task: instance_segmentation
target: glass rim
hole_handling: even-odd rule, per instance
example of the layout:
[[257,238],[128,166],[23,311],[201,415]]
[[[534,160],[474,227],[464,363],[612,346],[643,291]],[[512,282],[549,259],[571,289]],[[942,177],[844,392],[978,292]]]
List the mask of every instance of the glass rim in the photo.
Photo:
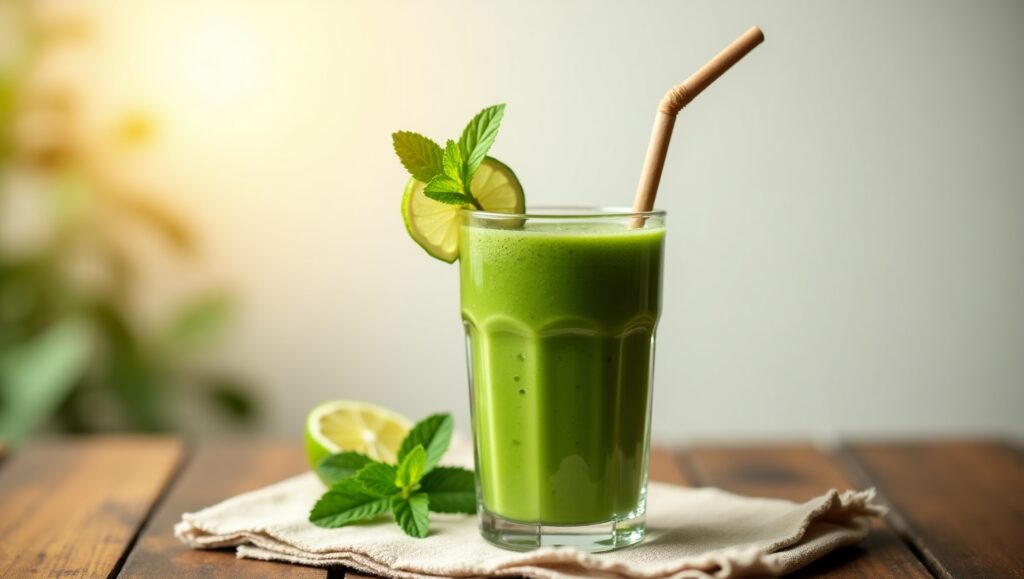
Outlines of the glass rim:
[[533,207],[524,212],[514,213],[491,212],[467,207],[459,209],[459,214],[465,217],[494,220],[523,219],[564,219],[575,220],[621,218],[639,218],[666,217],[666,211],[657,209],[649,211],[634,211],[631,207],[613,206],[586,206],[555,205]]

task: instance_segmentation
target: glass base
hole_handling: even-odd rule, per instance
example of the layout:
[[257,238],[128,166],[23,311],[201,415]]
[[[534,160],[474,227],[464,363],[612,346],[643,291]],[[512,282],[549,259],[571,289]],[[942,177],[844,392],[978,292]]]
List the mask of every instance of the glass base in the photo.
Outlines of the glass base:
[[539,523],[526,523],[505,519],[480,508],[480,528],[482,537],[492,544],[502,548],[521,551],[526,551],[546,547],[571,547],[588,552],[601,552],[619,549],[641,542],[645,535],[645,515],[642,510],[637,514],[630,514],[625,517],[605,522],[585,525],[551,525]]

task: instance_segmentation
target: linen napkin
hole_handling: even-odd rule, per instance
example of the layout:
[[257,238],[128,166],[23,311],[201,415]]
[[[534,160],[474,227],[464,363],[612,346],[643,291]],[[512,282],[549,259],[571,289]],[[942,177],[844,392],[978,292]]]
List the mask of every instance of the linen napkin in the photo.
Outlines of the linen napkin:
[[[329,530],[313,526],[307,519],[309,510],[325,489],[313,473],[308,473],[229,499],[195,513],[186,513],[175,528],[176,537],[193,548],[237,547],[237,556],[318,566],[343,566],[380,576],[413,579],[444,577],[524,576],[548,579],[593,578],[727,578],[754,575],[780,575],[794,571],[837,548],[861,541],[869,531],[869,518],[884,513],[883,507],[871,503],[875,490],[838,492],[833,490],[801,504],[781,500],[738,496],[713,488],[689,488],[652,482],[648,488],[647,538],[639,545],[608,553],[592,554],[569,548],[547,548],[526,552],[507,551],[490,545],[479,536],[476,516],[431,514],[431,531],[425,539],[408,538],[390,519]],[[472,462],[469,444],[454,444],[445,463],[463,464]]]

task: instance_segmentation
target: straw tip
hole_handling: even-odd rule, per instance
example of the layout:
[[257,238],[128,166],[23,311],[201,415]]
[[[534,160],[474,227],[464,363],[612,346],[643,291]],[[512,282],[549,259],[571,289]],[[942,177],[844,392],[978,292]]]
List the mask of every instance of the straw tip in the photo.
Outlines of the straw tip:
[[752,36],[757,39],[758,42],[764,42],[765,36],[763,31],[759,26],[753,25],[747,32],[747,34]]

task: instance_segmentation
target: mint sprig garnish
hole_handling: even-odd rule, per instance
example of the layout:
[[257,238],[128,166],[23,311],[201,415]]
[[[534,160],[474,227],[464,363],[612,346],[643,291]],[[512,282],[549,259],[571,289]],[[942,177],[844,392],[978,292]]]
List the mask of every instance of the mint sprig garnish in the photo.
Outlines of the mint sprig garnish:
[[395,151],[403,165],[414,177],[423,182],[429,182],[433,176],[444,173],[442,164],[443,154],[439,146],[432,140],[422,135],[411,132],[400,131],[392,135]]
[[438,463],[448,450],[455,424],[449,414],[434,414],[417,423],[402,442],[396,464],[383,463],[356,452],[342,452],[325,457],[315,468],[323,479],[330,482],[330,489],[322,495],[309,514],[309,521],[320,527],[335,528],[371,519],[391,511],[395,521],[408,536],[419,538],[427,536],[429,529],[429,512],[472,514],[476,512],[475,478],[471,470],[455,467],[437,467]]
[[469,189],[473,178],[495,140],[504,114],[505,104],[499,104],[484,109],[468,123],[458,141],[448,140],[444,148],[428,138],[416,133],[401,131],[392,134],[394,149],[404,167],[418,180],[427,183],[423,193],[429,198],[446,204],[463,205],[472,205],[478,209],[484,209]]
[[390,508],[390,499],[381,497],[368,491],[356,478],[349,478],[334,484],[316,503],[310,513],[309,520],[317,526],[333,528],[368,519],[384,513]]
[[430,510],[440,513],[474,513],[476,506],[474,473],[465,469],[453,467],[438,467],[425,475],[421,481],[421,489],[430,496]]
[[407,435],[400,446],[398,457],[399,462],[404,461],[408,454],[412,452],[416,446],[422,446],[426,453],[425,466],[425,472],[432,470],[438,463],[448,449],[454,428],[454,423],[449,414],[435,414],[422,420],[413,427]]
[[386,498],[390,498],[395,492],[397,477],[397,470],[394,466],[386,464],[373,462],[362,469],[356,474],[356,479],[366,491],[379,497]]
[[351,451],[338,453],[325,457],[317,466],[317,470],[323,480],[330,486],[337,482],[355,475],[358,471],[367,465],[373,463],[372,459],[360,453]]
[[407,498],[401,497],[393,497],[391,505],[395,520],[407,535],[417,538],[422,538],[427,536],[429,529],[429,496],[425,493],[416,493]]
[[466,174],[471,176],[476,171],[494,142],[504,114],[505,104],[498,104],[484,109],[473,118],[464,129],[458,143],[466,164]]

